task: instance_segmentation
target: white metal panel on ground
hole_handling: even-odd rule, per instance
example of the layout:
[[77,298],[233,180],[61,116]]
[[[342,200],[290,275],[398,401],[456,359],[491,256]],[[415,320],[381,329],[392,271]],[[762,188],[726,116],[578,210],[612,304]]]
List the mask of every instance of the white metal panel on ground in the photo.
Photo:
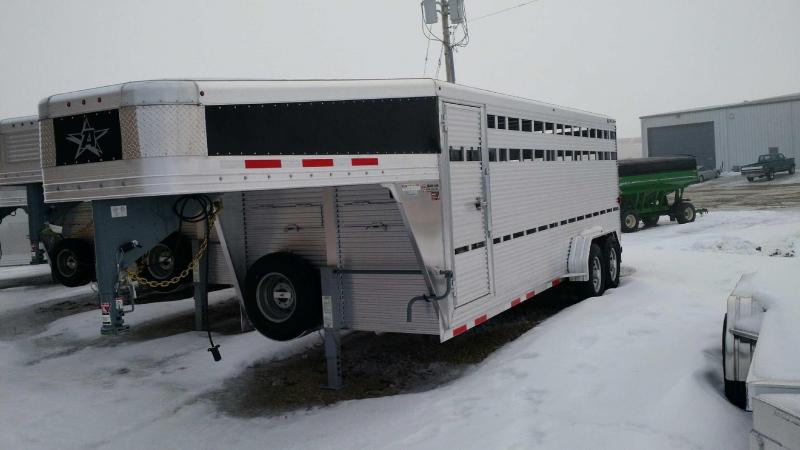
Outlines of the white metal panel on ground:
[[325,238],[322,215],[322,190],[314,188],[261,191],[252,191],[244,194],[244,228],[242,232],[245,240],[246,262],[248,267],[261,257],[273,252],[290,251],[303,257],[318,266],[324,265],[326,259]]
[[339,249],[339,264],[342,269],[366,270],[370,269],[393,270],[420,270],[419,264],[403,221],[396,201],[392,198],[389,190],[378,185],[366,185],[362,186],[345,186],[336,189],[336,197],[338,221]]

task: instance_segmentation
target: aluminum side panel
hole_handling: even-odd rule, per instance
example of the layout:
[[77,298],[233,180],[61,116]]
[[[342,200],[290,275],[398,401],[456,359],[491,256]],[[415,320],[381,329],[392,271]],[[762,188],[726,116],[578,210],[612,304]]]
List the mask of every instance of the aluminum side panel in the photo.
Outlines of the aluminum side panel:
[[317,266],[323,265],[326,259],[325,236],[322,215],[322,189],[295,189],[248,192],[244,194],[244,227],[242,231],[246,244],[246,263],[248,267],[261,257],[273,252],[288,251],[298,254]]

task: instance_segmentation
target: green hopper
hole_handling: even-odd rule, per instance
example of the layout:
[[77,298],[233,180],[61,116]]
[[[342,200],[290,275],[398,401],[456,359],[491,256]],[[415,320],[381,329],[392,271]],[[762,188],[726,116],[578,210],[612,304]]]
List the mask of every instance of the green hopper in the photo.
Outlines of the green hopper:
[[646,227],[655,226],[662,215],[681,224],[695,221],[697,213],[705,212],[705,210],[697,210],[684,196],[685,188],[698,180],[696,161],[694,157],[658,157],[656,158],[642,158],[619,161],[619,178],[621,210],[621,227],[623,232],[633,232],[638,229],[640,220]]

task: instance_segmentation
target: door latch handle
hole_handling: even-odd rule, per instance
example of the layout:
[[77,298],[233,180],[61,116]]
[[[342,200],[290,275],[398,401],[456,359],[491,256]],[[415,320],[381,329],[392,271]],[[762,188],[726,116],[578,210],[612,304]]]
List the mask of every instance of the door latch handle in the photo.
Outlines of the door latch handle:
[[480,197],[476,197],[474,205],[476,209],[477,210],[481,210],[485,207],[487,206],[487,202]]

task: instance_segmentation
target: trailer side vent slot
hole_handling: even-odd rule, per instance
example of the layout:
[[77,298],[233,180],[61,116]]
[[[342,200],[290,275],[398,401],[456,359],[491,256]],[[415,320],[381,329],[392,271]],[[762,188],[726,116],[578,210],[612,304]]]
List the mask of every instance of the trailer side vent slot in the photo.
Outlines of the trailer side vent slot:
[[474,250],[481,249],[479,248],[484,248],[486,244],[485,241],[483,241],[471,245],[471,249]]
[[528,234],[528,235],[536,233],[536,229],[535,228],[531,228],[527,230],[526,229],[526,234]]
[[469,246],[467,245],[468,246],[463,246],[456,249],[455,250],[455,254],[457,255],[469,251]]

